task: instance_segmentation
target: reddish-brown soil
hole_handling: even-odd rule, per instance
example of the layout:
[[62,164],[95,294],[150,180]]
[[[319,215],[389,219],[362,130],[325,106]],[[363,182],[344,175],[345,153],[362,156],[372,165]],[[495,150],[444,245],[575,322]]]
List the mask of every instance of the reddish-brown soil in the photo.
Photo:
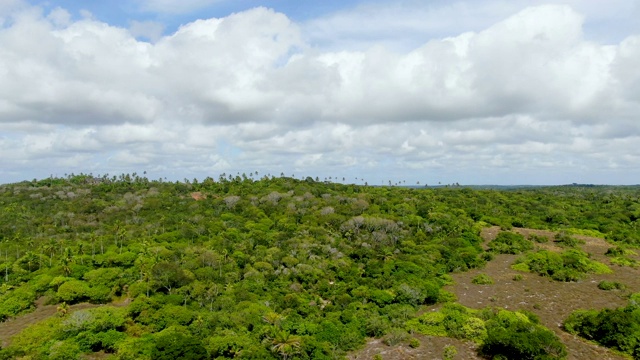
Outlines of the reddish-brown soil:
[[[513,270],[511,266],[518,257],[517,255],[498,255],[483,268],[461,273],[452,274],[455,283],[445,288],[458,296],[458,302],[465,306],[479,309],[487,306],[512,310],[526,309],[538,315],[542,324],[555,332],[567,347],[569,360],[592,360],[627,359],[629,358],[565,332],[561,328],[562,321],[575,309],[592,309],[613,308],[627,305],[626,297],[631,293],[640,292],[640,269],[613,265],[604,253],[612,246],[601,239],[583,236],[575,236],[585,242],[581,249],[591,254],[592,259],[606,264],[613,270],[613,274],[590,275],[582,281],[569,283],[557,282],[545,277]],[[373,339],[361,350],[350,355],[348,359],[372,359],[377,353],[384,359],[442,359],[445,345],[452,345],[456,347],[457,353],[453,359],[480,359],[476,354],[474,344],[447,338],[427,337],[420,337],[421,346],[413,350],[405,344],[392,347],[386,346],[379,340]],[[597,285],[602,280],[617,281],[627,286],[626,290],[605,291],[598,289]],[[470,281],[480,273],[489,275],[496,283],[492,285],[475,285]],[[513,229],[526,236],[533,233],[553,239],[554,232],[529,229]],[[498,227],[485,228],[482,234],[485,243],[496,237],[500,230]],[[552,242],[535,245],[553,251],[562,251]],[[523,274],[523,279],[519,281],[512,280],[515,274]]]

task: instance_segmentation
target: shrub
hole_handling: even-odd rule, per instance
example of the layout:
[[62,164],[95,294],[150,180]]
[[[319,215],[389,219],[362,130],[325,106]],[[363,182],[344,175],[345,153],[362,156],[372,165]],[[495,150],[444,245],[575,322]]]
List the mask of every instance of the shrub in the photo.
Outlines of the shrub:
[[600,311],[592,310],[578,310],[571,313],[564,322],[563,327],[569,332],[580,336],[587,339],[593,340],[604,346],[616,349],[633,356],[637,358],[640,347],[640,310],[635,306],[631,305],[624,308],[612,309],[604,309]]
[[0,297],[0,321],[2,321],[8,317],[17,315],[24,311],[34,308],[34,303],[36,299],[36,292],[26,287],[21,287],[13,291],[8,292]]
[[122,268],[100,268],[89,271],[84,274],[83,278],[89,285],[93,287],[98,286],[106,286],[108,287],[113,286],[115,280],[121,276],[122,272]]
[[387,333],[389,328],[389,322],[386,318],[379,316],[373,316],[366,319],[365,326],[365,331],[367,336],[376,337],[380,337]]
[[608,248],[605,254],[606,256],[615,257],[627,255],[627,251],[621,247],[618,246],[614,247]]
[[554,242],[559,245],[561,246],[574,248],[581,244],[583,244],[586,242],[584,240],[580,240],[571,236],[568,234],[564,232],[558,232],[554,237]]
[[486,322],[487,334],[487,338],[480,349],[481,353],[485,356],[494,358],[499,357],[503,357],[509,359],[563,359],[567,356],[566,348],[558,338],[552,331],[534,323],[524,314],[516,312],[516,313],[500,310],[494,317]]
[[227,330],[219,334],[209,338],[206,346],[212,358],[224,357],[231,358],[238,356],[240,353],[245,351],[251,345],[252,341],[249,337],[243,334],[238,334],[231,331]]
[[147,360],[151,359],[151,352],[154,347],[153,337],[147,335],[141,338],[133,337],[129,337],[118,343],[117,348],[117,358],[120,360]]
[[533,234],[531,234],[528,236],[529,240],[530,240],[537,243],[545,243],[549,241],[549,238],[545,236],[541,235]]
[[582,278],[588,273],[600,274],[612,272],[606,265],[589,259],[588,254],[576,249],[570,249],[559,254],[545,250],[541,250],[534,253],[530,253],[525,256],[518,259],[512,268],[518,270],[535,272],[543,276],[548,276],[557,281],[576,281]]
[[89,331],[95,333],[111,330],[122,330],[126,321],[126,309],[109,306],[104,306],[96,308],[76,311],[72,313],[63,321],[62,326],[63,331],[68,333],[75,334],[85,331]]
[[494,252],[504,254],[519,254],[526,251],[533,249],[533,244],[521,235],[517,233],[505,231],[501,231],[497,236],[497,237],[488,244],[489,249]]
[[640,266],[640,262],[634,259],[633,259],[626,257],[620,256],[622,257],[615,257],[611,259],[611,263],[620,266],[624,266],[636,268]]
[[380,290],[376,289],[372,291],[371,292],[371,300],[379,306],[383,306],[392,303],[395,298],[394,294],[391,292],[387,290]]
[[452,345],[446,345],[443,350],[443,359],[446,360],[452,360],[455,356],[457,353],[457,349]]
[[501,357],[511,359],[563,359],[567,354],[564,346],[553,332],[540,325],[538,317],[529,312],[513,312],[501,309],[496,311],[489,308],[482,310],[473,310],[457,304],[447,304],[438,312],[425,313],[417,318],[407,321],[406,326],[408,330],[431,336],[443,336],[471,340],[481,345],[480,352],[487,357],[496,358]]
[[164,331],[155,336],[155,343],[150,356],[155,360],[172,360],[177,359],[194,360],[207,359],[208,357],[206,350],[198,339],[192,336],[173,330]]
[[[29,326],[20,333],[12,338],[11,348],[19,349],[29,355],[42,354],[46,353],[48,344],[49,345],[55,340],[61,340],[63,333],[61,329],[61,318],[57,317],[50,317],[42,321]],[[46,356],[40,356],[40,358],[46,358]]]
[[398,344],[406,340],[409,336],[409,335],[406,330],[398,328],[393,328],[389,333],[385,335],[382,342],[389,346],[393,346]]
[[485,326],[485,322],[481,319],[476,317],[469,317],[462,326],[461,331],[464,339],[469,339],[478,342],[480,342],[487,338],[487,331]]
[[447,336],[447,331],[444,325],[445,314],[440,311],[436,312],[428,312],[416,318],[407,321],[406,325],[407,329],[423,334],[423,335],[436,336],[442,337]]
[[90,352],[95,352],[103,350],[106,352],[111,353],[117,349],[118,343],[126,338],[126,334],[113,330],[107,330],[109,331],[96,333],[88,332],[82,332],[76,336],[76,340],[83,351]]
[[453,293],[446,290],[441,289],[439,292],[438,299],[437,303],[448,303],[457,301],[457,296]]
[[494,280],[489,276],[486,274],[479,274],[474,277],[473,278],[471,282],[474,284],[483,285],[489,285],[494,284]]
[[58,301],[63,301],[71,304],[80,302],[89,299],[89,287],[86,282],[74,279],[66,282],[59,286],[57,293]]
[[420,342],[417,338],[413,337],[409,340],[409,346],[414,349],[420,347],[421,343]]
[[49,350],[48,359],[55,360],[74,360],[80,358],[81,350],[79,345],[75,341],[68,339],[63,341],[59,341],[53,344]]
[[627,287],[623,284],[618,282],[612,281],[608,281],[604,280],[600,282],[599,281],[598,287],[599,289],[604,290],[622,290],[626,288]]

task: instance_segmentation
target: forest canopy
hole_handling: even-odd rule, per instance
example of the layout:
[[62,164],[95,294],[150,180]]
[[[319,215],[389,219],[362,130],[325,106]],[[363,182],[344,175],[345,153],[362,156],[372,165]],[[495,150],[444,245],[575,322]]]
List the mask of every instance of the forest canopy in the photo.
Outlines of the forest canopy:
[[[254,174],[175,182],[152,180],[134,174],[115,176],[72,175],[0,186],[0,321],[34,310],[37,298],[59,306],[59,315],[36,324],[15,337],[0,355],[74,359],[85,353],[103,351],[119,359],[182,358],[330,359],[361,347],[367,337],[405,339],[420,320],[416,313],[425,305],[455,302],[455,296],[442,288],[451,281],[449,273],[482,267],[495,253],[520,253],[532,250],[531,241],[506,232],[489,245],[488,252],[483,248],[479,230],[493,224],[506,230],[521,227],[595,233],[623,247],[639,246],[640,189],[636,187],[591,187],[569,186],[504,190],[476,190],[462,187],[424,188],[349,185]],[[482,332],[470,337],[482,344],[482,353],[521,351],[509,337],[517,329],[533,329],[555,359],[567,355],[553,334],[524,314],[501,312],[472,316],[454,307],[461,317]],[[529,253],[522,260],[534,272],[551,271],[533,266],[546,253]],[[583,253],[571,249],[559,258],[582,264]],[[69,313],[64,308],[82,302],[105,305]]]

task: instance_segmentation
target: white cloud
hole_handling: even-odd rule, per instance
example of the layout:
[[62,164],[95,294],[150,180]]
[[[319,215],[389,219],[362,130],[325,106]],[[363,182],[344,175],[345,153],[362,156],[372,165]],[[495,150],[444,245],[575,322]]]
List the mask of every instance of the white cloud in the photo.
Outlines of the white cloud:
[[131,22],[129,29],[131,35],[137,38],[144,38],[154,42],[161,38],[163,34],[164,29],[164,25],[162,23],[154,21],[135,21],[135,20]]
[[[385,16],[374,5],[364,14],[381,23],[366,22],[364,29],[372,28],[374,36],[361,40],[354,25],[346,30],[347,24],[364,22],[362,13],[346,12],[300,25],[269,9],[258,8],[215,19],[201,19],[184,25],[166,37],[157,22],[133,22],[128,30],[91,19],[72,20],[63,8],[46,13],[35,7],[11,8],[11,24],[0,28],[0,160],[0,180],[33,172],[34,165],[41,166],[37,176],[58,172],[100,171],[107,172],[147,170],[186,178],[208,176],[210,171],[304,172],[311,175],[369,177],[372,184],[391,174],[407,174],[423,181],[424,171],[452,182],[529,181],[538,169],[558,169],[558,173],[579,175],[591,167],[601,169],[591,175],[594,182],[630,182],[640,171],[634,163],[640,152],[632,142],[640,136],[636,115],[640,109],[640,36],[631,34],[616,44],[602,44],[588,39],[584,29],[592,8],[585,15],[564,4],[529,7],[506,17],[504,13],[524,2],[483,2],[477,11],[461,2],[433,11],[420,7],[416,14],[429,14],[427,28],[403,7],[390,7],[399,19],[408,19],[405,25]],[[427,37],[416,46],[414,39],[401,46],[389,46],[389,39],[400,36],[404,26],[420,34],[450,33],[447,37]],[[464,19],[479,16],[454,34],[449,21],[454,10]],[[349,34],[361,45],[351,48],[339,41],[323,46],[338,33]],[[145,6],[168,7],[168,2],[147,2]],[[322,40],[320,32],[338,28]],[[604,171],[618,169],[612,180]],[[379,34],[386,29],[392,32],[389,38]],[[140,36],[153,42],[137,41]]]

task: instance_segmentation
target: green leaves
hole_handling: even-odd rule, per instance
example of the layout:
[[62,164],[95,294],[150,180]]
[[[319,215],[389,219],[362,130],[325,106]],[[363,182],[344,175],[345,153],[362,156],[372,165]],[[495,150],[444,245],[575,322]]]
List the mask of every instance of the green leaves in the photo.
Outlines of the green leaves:
[[582,310],[574,311],[564,322],[563,327],[569,332],[597,342],[604,346],[613,348],[633,356],[636,358],[640,352],[640,308],[631,303],[629,306],[623,308],[596,310]]
[[517,233],[507,231],[503,231],[498,234],[496,238],[488,243],[488,246],[491,251],[502,254],[519,254],[533,249],[533,244],[523,236]]
[[534,272],[544,276],[548,276],[557,281],[576,281],[581,279],[589,273],[599,274],[610,273],[611,271],[607,266],[603,264],[590,259],[587,253],[581,251],[576,249],[570,249],[561,253],[557,253],[546,250],[540,250],[534,253],[528,253],[523,257],[519,258],[513,266],[514,269]]
[[192,360],[201,360],[209,358],[207,352],[200,341],[194,337],[175,330],[168,330],[160,333],[155,336],[154,343],[155,343],[151,353],[151,358],[155,360],[173,360],[177,359]]
[[481,351],[484,355],[492,357],[503,357],[509,359],[524,359],[528,360],[541,359],[549,360],[554,359],[562,359],[566,358],[567,353],[564,345],[552,331],[530,321],[528,317],[521,313],[516,313],[500,310],[497,315],[487,321],[486,325],[487,337],[482,346]]
[[[0,186],[0,318],[31,310],[37,297],[46,295],[60,302],[89,302],[132,301],[128,307],[73,311],[44,327],[29,329],[40,336],[22,336],[16,345],[24,356],[58,356],[66,345],[71,359],[79,352],[108,351],[123,359],[150,359],[155,356],[175,356],[180,344],[192,344],[201,355],[199,344],[207,350],[209,358],[243,356],[249,358],[331,358],[362,345],[365,336],[386,337],[391,344],[404,338],[406,330],[471,339],[480,343],[489,339],[489,324],[500,346],[518,346],[512,341],[521,329],[533,329],[541,338],[529,344],[546,346],[545,334],[523,318],[496,319],[459,307],[446,304],[441,312],[425,314],[412,320],[422,305],[455,301],[454,295],[443,290],[449,273],[481,267],[497,253],[520,254],[531,250],[534,243],[513,232],[503,232],[489,244],[490,252],[483,252],[480,232],[486,221],[507,228],[525,226],[543,229],[566,228],[567,234],[598,235],[630,243],[640,243],[633,201],[640,192],[636,189],[611,189],[549,188],[502,191],[452,188],[435,190],[344,185],[267,176],[256,181],[227,174],[220,181],[166,182],[127,176],[99,179],[94,183],[84,176]],[[576,280],[586,273],[606,272],[607,268],[576,249],[558,253],[540,251],[524,255],[516,267],[564,281]],[[625,261],[629,253],[611,250],[617,261]],[[175,342],[164,335],[177,333]],[[555,239],[572,246],[572,240]]]

